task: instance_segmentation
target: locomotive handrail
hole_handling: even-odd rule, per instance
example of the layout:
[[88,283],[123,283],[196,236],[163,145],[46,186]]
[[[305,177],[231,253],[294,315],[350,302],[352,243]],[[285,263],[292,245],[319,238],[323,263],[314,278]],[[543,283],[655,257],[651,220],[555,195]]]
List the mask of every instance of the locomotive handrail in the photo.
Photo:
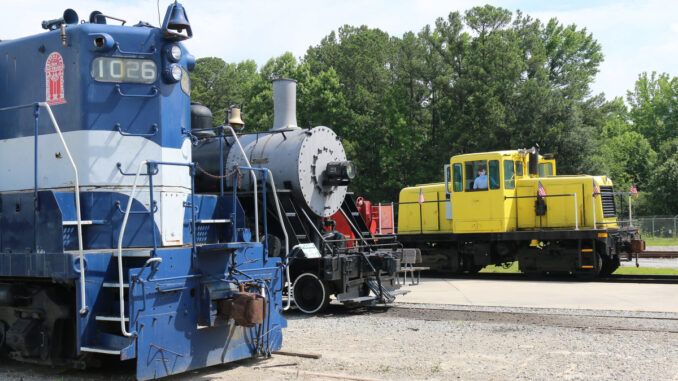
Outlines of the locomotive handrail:
[[[269,169],[265,168],[243,167],[236,167],[241,168],[252,172],[257,171],[261,171],[264,175],[262,186],[262,203],[266,209],[266,181],[268,176],[267,170]],[[267,218],[267,214],[264,210],[263,218],[264,217],[264,251],[267,255],[268,251],[268,239]],[[234,203],[235,201],[235,196],[237,192],[237,177],[235,178],[236,183],[233,188],[234,194]],[[255,236],[257,241],[259,240],[258,229]],[[266,263],[267,259],[265,255],[262,262]],[[258,215],[254,222],[258,225]],[[258,200],[255,200],[255,205],[257,204]],[[235,233],[235,222],[234,225],[233,223]],[[234,212],[235,214],[235,207]]]
[[[139,56],[150,56],[156,53],[157,50],[154,46],[152,51],[148,52],[142,52],[124,51],[120,49],[120,46],[118,42],[116,42],[113,47],[113,49],[118,51],[121,54],[125,54]],[[107,16],[105,17],[109,17],[111,16]],[[117,19],[115,20],[119,20],[121,19]],[[124,21],[123,24],[124,26]]]
[[[121,174],[121,175],[126,176],[134,176],[137,174],[129,172],[124,172],[122,169],[122,163],[119,162],[115,164],[117,168]],[[155,172],[152,172],[148,171],[142,175],[146,176],[150,176],[154,175],[158,173],[156,168]]]
[[[269,182],[270,182],[275,202],[276,210],[280,224],[285,240],[285,254],[289,253],[289,238],[284,224],[280,207],[280,203],[277,190],[273,176],[271,170],[267,168]],[[288,297],[287,303],[283,310],[288,310],[291,306],[291,299],[292,298]],[[285,264],[285,274],[288,280],[290,276],[289,271],[289,266]],[[288,295],[290,295],[291,289],[291,282],[288,281]]]
[[[80,210],[80,192],[78,170],[58,124],[56,120],[49,104],[45,102],[36,102],[34,103],[0,108],[0,112],[30,108],[34,108],[35,125],[34,148],[34,203],[35,213],[37,213],[38,191],[38,150],[39,128],[39,108],[45,108],[48,112],[52,124],[63,146],[74,172],[74,194],[76,210],[76,220],[78,240],[79,265],[80,275],[81,297],[81,305],[80,314],[85,315],[88,311],[86,302],[85,279],[85,270],[82,237],[82,222]],[[36,223],[34,229],[35,252],[38,251],[37,241],[38,233],[38,228]]]
[[158,95],[159,94],[159,90],[156,86],[152,86],[151,89],[151,94],[127,94],[123,93],[119,84],[116,84],[114,88],[119,95],[123,97],[140,98],[152,98]]
[[[249,170],[251,175],[253,183],[254,205],[255,227],[255,237],[259,238],[258,212],[258,197],[257,192],[258,185],[255,172],[253,170]],[[240,142],[234,129],[230,126],[223,126],[224,129],[228,129],[231,133],[245,161],[248,167],[252,167],[248,158]],[[223,166],[223,160],[221,160],[220,166]]]
[[[120,321],[122,334],[127,337],[133,337],[137,332],[128,332],[125,326],[125,306],[123,278],[122,247],[123,239],[134,196],[136,192],[137,183],[143,166],[147,165],[148,161],[141,161],[139,164],[132,187],[131,193],[128,200],[119,235],[117,252],[118,260],[119,297],[120,313]],[[132,327],[132,323],[130,319],[130,327]]]
[[[115,202],[116,209],[117,207],[118,212],[124,215],[125,211],[121,209],[121,203],[119,200]],[[141,211],[130,211],[129,214],[149,214],[149,212],[145,210]],[[156,202],[154,202],[153,205],[152,212],[155,213],[158,211],[158,206]]]
[[156,136],[159,131],[158,125],[154,123],[151,127],[152,132],[148,133],[132,133],[125,131],[122,130],[120,123],[115,123],[114,128],[120,135],[125,136],[149,137]]
[[[78,242],[80,277],[81,299],[81,306],[80,313],[83,315],[87,314],[88,310],[87,311],[85,284],[85,272],[82,233],[82,223],[80,205],[80,192],[78,171],[75,163],[61,131],[52,111],[50,105],[45,102],[40,102],[39,105],[47,110],[52,123],[63,146],[74,172],[75,183],[74,187]],[[38,139],[37,133],[34,139]]]

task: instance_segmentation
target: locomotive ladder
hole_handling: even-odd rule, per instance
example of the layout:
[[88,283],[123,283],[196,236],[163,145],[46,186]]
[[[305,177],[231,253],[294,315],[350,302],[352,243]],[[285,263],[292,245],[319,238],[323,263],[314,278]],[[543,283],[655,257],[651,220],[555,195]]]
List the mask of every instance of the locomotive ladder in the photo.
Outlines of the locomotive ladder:
[[341,207],[345,214],[345,217],[351,221],[353,227],[359,231],[360,235],[364,238],[372,238],[372,235],[365,221],[361,216],[356,205],[355,201],[351,195],[347,195],[344,200]]
[[284,224],[287,230],[291,231],[296,243],[310,243],[311,239],[310,235],[301,217],[300,213],[301,211],[296,207],[290,191],[287,190],[279,191],[280,195],[279,199],[282,210],[284,220]]

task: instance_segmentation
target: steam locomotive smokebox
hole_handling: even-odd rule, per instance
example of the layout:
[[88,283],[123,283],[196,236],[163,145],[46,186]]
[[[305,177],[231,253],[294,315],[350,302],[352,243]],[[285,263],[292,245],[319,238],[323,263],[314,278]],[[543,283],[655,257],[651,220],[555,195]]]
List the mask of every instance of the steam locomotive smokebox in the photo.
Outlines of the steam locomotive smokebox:
[[[252,166],[269,168],[272,173],[278,189],[291,189],[296,199],[308,206],[310,210],[318,216],[329,217],[339,210],[347,192],[347,185],[355,175],[355,169],[352,162],[348,161],[342,144],[338,136],[328,127],[320,126],[309,129],[302,129],[297,126],[296,117],[296,82],[288,79],[281,79],[273,81],[274,97],[274,127],[267,132],[247,134],[240,137],[240,142]],[[204,169],[213,174],[219,174],[219,142],[216,138],[203,141],[193,149],[193,159]],[[230,172],[235,166],[248,166],[242,154],[232,138],[228,138],[224,148],[224,173]],[[199,173],[196,179],[196,185],[199,191],[216,192],[219,188],[219,181]],[[243,172],[241,190],[251,191],[253,187],[250,174]],[[230,177],[226,180],[227,187],[232,187],[234,178]]]

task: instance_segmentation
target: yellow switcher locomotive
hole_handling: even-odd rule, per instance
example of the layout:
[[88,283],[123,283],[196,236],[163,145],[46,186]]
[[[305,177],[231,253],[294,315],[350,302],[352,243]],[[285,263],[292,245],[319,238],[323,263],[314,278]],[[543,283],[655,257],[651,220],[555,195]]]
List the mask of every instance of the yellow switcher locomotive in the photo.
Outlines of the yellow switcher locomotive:
[[445,165],[445,182],[404,188],[400,193],[398,215],[398,238],[406,247],[421,248],[424,263],[437,270],[474,273],[489,264],[506,264],[517,260],[521,271],[527,274],[536,274],[562,272],[585,276],[609,274],[619,267],[621,260],[631,260],[632,253],[644,250],[644,244],[630,218],[626,221],[618,220],[614,197],[620,194],[613,191],[612,181],[605,176],[573,175],[556,175],[556,162],[551,154],[540,155],[537,148],[457,155],[451,158],[449,165]]

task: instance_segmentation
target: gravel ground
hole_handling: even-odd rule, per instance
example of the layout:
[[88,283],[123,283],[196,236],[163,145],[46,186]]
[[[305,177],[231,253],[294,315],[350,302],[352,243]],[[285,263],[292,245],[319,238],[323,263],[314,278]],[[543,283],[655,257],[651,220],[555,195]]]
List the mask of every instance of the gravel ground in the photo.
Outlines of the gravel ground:
[[[425,379],[436,380],[572,379],[619,380],[678,380],[678,314],[602,311],[477,307],[441,305],[413,305],[400,303],[394,308],[381,308],[350,310],[332,305],[327,313],[316,316],[308,316],[295,312],[288,313],[289,326],[285,333],[283,351],[322,354],[320,360],[276,355],[272,359],[249,360],[175,376],[170,380],[312,380],[350,379],[409,380]],[[0,378],[14,380],[27,379],[50,380],[124,380],[131,379],[132,370],[112,367],[86,372],[68,371],[58,374],[49,369],[16,364],[0,365]]]

